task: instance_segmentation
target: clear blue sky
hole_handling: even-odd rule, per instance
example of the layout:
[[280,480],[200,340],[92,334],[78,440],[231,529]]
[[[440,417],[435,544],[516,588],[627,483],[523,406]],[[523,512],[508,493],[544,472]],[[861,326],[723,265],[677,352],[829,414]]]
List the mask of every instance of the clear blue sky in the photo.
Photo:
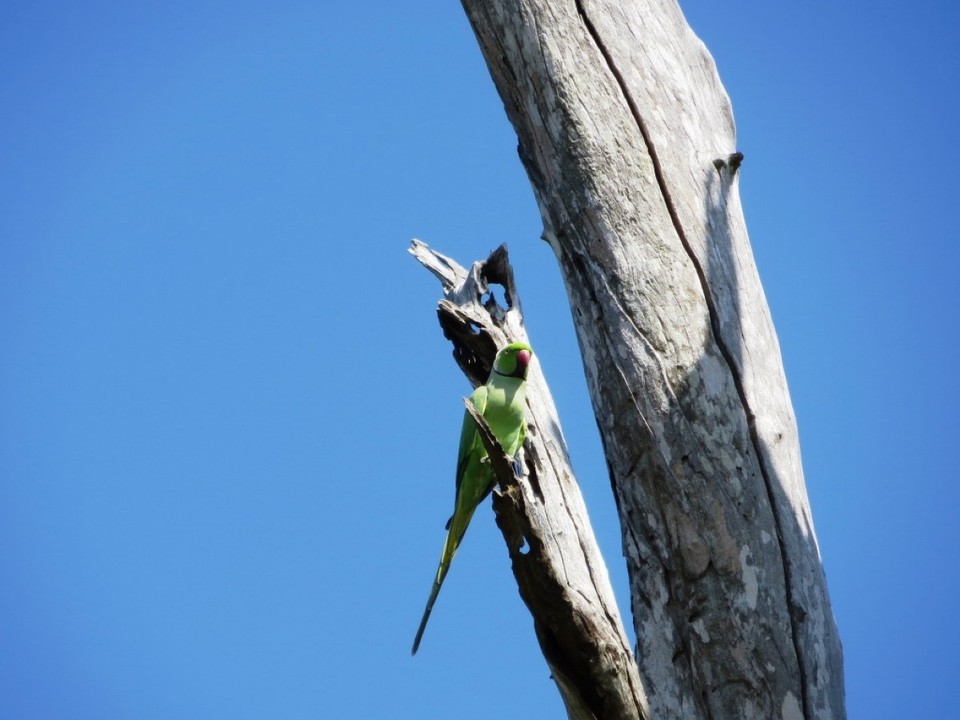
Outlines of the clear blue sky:
[[[505,549],[487,506],[479,512],[442,594],[417,658],[408,655],[452,504],[455,447],[466,386],[435,323],[438,284],[405,253],[414,235],[467,263],[507,240],[512,251],[532,339],[559,405],[574,462],[623,604],[627,594],[617,524],[565,297],[507,121],[458,2],[20,2],[0,9],[0,718],[15,720],[274,718],[558,718],[563,711],[513,582]],[[800,428],[807,481],[846,658],[850,718],[956,718],[955,686],[960,656],[957,378],[960,5],[954,2],[689,3],[683,9],[712,52],[734,104],[744,161],[741,188],[753,245],[779,334]]]

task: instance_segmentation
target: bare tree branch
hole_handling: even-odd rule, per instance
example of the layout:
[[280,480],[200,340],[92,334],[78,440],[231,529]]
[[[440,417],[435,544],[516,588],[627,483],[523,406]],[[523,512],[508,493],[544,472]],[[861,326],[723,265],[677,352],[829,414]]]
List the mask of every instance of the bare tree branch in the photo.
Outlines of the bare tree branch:
[[[646,700],[610,584],[581,495],[571,469],[555,406],[537,362],[527,374],[528,431],[523,451],[524,477],[516,479],[511,465],[481,416],[466,402],[478,424],[501,488],[494,493],[494,508],[505,539],[520,593],[531,613],[539,642],[571,719],[649,718]],[[484,263],[475,263],[470,272],[416,240],[410,252],[441,281],[445,292],[438,309],[441,328],[454,345],[454,357],[474,387],[486,381],[497,349],[511,342],[527,342],[519,301],[505,246],[496,249]],[[490,294],[491,285],[502,285],[507,308],[500,306]]]

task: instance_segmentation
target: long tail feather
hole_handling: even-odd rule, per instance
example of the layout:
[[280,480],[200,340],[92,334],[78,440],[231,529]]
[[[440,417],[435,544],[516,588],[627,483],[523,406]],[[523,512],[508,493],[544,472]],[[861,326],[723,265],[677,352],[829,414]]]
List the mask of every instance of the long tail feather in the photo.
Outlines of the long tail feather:
[[455,538],[448,532],[444,545],[439,566],[412,648],[412,655],[416,654],[433,607],[441,587],[448,572],[453,558],[459,545],[459,538]]
[[[448,522],[447,533],[438,569],[412,649],[412,655],[416,654],[435,601],[453,560],[476,508],[476,504],[459,513],[455,512]],[[487,492],[493,488],[493,483],[491,483]]]
[[441,582],[435,581],[432,587],[429,598],[413,643],[411,654],[415,655],[418,650],[429,618],[435,601],[438,595],[441,586]]

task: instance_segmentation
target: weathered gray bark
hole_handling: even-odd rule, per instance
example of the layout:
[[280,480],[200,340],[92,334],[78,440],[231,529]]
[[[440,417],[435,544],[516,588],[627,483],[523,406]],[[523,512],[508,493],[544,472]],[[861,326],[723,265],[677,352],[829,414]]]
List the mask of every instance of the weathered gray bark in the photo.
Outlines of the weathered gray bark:
[[637,659],[653,718],[844,718],[842,652],[831,611],[803,479],[796,424],[782,368],[779,348],[751,252],[737,192],[737,156],[731,108],[708,52],[690,30],[674,0],[462,0],[519,141],[519,151],[533,185],[549,242],[560,263],[572,308],[585,369],[619,509],[630,576]]
[[[530,369],[527,384],[527,434],[523,455],[524,478],[519,482],[492,436],[486,441],[500,485],[494,496],[494,508],[505,539],[522,599],[530,609],[539,643],[572,720],[601,718],[649,719],[638,673],[612,590],[569,460],[555,405],[536,361]],[[411,253],[441,281],[445,293],[437,312],[445,334],[454,344],[454,357],[474,387],[486,381],[497,349],[513,341],[527,341],[519,300],[505,250],[502,246],[483,263],[476,263],[469,272],[455,262],[414,240]],[[507,307],[500,306],[487,294],[490,284],[503,286]]]

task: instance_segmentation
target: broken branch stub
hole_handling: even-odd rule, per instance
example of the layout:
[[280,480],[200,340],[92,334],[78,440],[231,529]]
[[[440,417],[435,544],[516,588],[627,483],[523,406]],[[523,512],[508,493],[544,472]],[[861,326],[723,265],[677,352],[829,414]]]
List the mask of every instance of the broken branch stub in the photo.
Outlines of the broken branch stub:
[[[538,641],[571,718],[648,718],[647,702],[611,586],[570,462],[554,403],[538,365],[531,366],[527,381],[527,435],[523,450],[523,479],[516,479],[511,465],[483,420],[470,405],[500,485],[493,499],[497,522],[505,538],[521,597],[533,616]],[[497,350],[510,342],[527,342],[518,294],[505,245],[494,251],[486,261],[475,263],[469,271],[415,239],[409,252],[441,281],[444,294],[437,310],[443,333],[454,344],[454,357],[473,387],[486,381]],[[502,286],[506,307],[500,305],[490,291],[493,284]]]

